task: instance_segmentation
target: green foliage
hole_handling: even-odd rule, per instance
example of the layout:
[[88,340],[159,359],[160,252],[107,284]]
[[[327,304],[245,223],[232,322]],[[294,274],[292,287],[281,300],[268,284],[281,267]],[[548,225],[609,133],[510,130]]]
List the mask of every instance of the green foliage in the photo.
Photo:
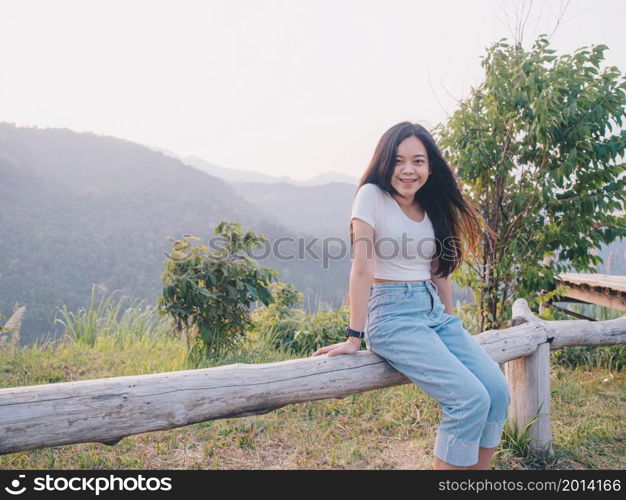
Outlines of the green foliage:
[[501,327],[510,320],[511,299],[524,296],[533,310],[538,306],[537,292],[550,290],[556,274],[573,269],[590,273],[601,260],[592,250],[626,235],[626,216],[618,214],[626,200],[625,164],[620,160],[626,146],[626,132],[620,130],[626,113],[626,80],[616,67],[601,68],[606,45],[579,48],[573,55],[556,55],[543,34],[529,50],[502,40],[489,48],[482,63],[485,73],[484,82],[462,101],[446,125],[438,128],[441,146],[485,220],[498,236],[495,241],[485,233],[481,254],[458,270],[453,277],[460,285],[474,288],[479,330]]
[[526,458],[530,458],[530,445],[531,437],[530,428],[539,418],[536,416],[528,422],[524,429],[519,430],[511,419],[508,419],[505,423],[502,436],[502,440],[505,447],[514,451],[519,457]]
[[302,300],[302,294],[298,292],[289,284],[277,282],[272,284],[273,294],[275,302],[266,307],[261,307],[254,311],[253,320],[257,334],[266,342],[278,350],[284,350],[297,356],[307,356],[322,346],[345,341],[344,329],[349,319],[349,310],[348,306],[329,312],[319,312],[313,315],[307,315],[303,309],[299,308]]
[[244,235],[240,224],[222,222],[216,226],[214,233],[223,237],[225,244],[212,251],[205,245],[192,246],[192,241],[200,239],[189,234],[180,240],[168,237],[173,243],[171,254],[166,254],[165,269],[161,277],[163,282],[163,296],[158,298],[159,313],[173,318],[177,334],[186,335],[190,358],[199,363],[203,357],[217,358],[238,346],[245,336],[245,330],[252,327],[249,307],[258,300],[267,306],[274,300],[268,287],[272,279],[279,273],[272,269],[260,267],[245,254],[262,245],[266,238],[249,230]]

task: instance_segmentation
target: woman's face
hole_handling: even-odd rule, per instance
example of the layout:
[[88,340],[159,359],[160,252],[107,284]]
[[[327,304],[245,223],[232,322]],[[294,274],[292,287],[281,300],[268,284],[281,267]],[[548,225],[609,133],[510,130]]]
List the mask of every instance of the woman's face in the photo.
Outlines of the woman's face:
[[402,141],[397,148],[394,171],[391,181],[391,185],[404,197],[412,199],[415,194],[427,181],[430,174],[430,168],[426,149],[422,141],[414,136],[410,136]]

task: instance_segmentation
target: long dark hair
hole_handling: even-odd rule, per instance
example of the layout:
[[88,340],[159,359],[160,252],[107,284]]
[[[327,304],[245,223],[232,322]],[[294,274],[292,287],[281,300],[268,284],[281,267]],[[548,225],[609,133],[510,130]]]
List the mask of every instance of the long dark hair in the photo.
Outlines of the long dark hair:
[[[427,212],[434,229],[436,250],[434,255],[439,257],[439,265],[434,274],[446,277],[459,267],[469,254],[477,255],[481,239],[481,226],[485,227],[487,231],[493,233],[486,225],[482,217],[474,207],[473,202],[465,197],[460,187],[461,182],[444,158],[431,134],[421,125],[406,121],[394,125],[383,134],[378,143],[369,165],[359,182],[357,190],[365,184],[372,183],[392,195],[400,194],[391,184],[391,179],[395,169],[395,160],[398,146],[406,138],[414,136],[422,142],[427,150],[429,166],[432,172],[427,181],[415,194],[415,198]],[[353,226],[350,220],[350,243],[354,244]]]

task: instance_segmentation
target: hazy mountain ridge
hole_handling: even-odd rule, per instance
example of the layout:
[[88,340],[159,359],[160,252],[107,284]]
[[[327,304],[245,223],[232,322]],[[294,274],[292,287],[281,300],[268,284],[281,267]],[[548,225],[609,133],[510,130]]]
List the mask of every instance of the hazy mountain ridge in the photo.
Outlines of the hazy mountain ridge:
[[318,237],[333,236],[349,240],[349,225],[352,201],[356,193],[356,186],[344,183],[332,183],[319,186],[296,186],[286,183],[274,183],[232,182],[233,186],[240,195],[269,213],[273,214],[282,223],[289,227],[306,227],[308,233]]
[[300,181],[291,178],[287,176],[273,176],[257,172],[223,167],[213,164],[195,156],[189,155],[184,157],[179,157],[181,161],[198,169],[232,183],[248,182],[261,183],[287,183],[296,186],[316,186],[339,182],[356,185],[359,180],[355,177],[335,172],[325,172],[317,175],[311,178]]
[[[129,296],[153,301],[161,292],[160,276],[165,253],[170,247],[167,235],[179,238],[186,234],[194,234],[205,240],[213,235],[213,229],[220,220],[242,223],[244,229],[263,233],[271,242],[280,236],[303,234],[285,226],[276,218],[239,195],[230,184],[165,155],[128,141],[62,129],[23,128],[0,122],[0,285],[0,310],[9,316],[15,303],[28,305],[22,328],[23,338],[27,341],[45,332],[54,307],[65,303],[72,311],[88,302],[92,283],[102,284],[110,291],[117,289]],[[339,305],[345,292],[348,271],[345,261],[326,273],[319,273],[321,264],[310,259],[285,261],[270,258],[259,263],[280,270],[280,280],[293,283],[310,301],[319,296],[325,304]]]

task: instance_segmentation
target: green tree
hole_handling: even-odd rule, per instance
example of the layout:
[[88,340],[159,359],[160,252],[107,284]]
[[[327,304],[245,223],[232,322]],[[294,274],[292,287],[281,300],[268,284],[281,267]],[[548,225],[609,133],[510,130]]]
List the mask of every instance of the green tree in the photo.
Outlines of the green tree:
[[538,304],[537,292],[550,290],[556,274],[572,268],[581,272],[593,272],[593,266],[603,261],[589,251],[626,235],[626,217],[617,213],[623,209],[626,196],[625,165],[620,158],[624,151],[626,134],[621,128],[625,113],[626,80],[615,66],[600,68],[607,46],[601,45],[580,48],[572,55],[556,55],[545,35],[540,35],[530,50],[502,39],[489,48],[482,62],[484,81],[463,100],[448,121],[436,130],[444,153],[454,166],[469,195],[476,201],[486,222],[497,233],[497,239],[485,234],[480,255],[460,268],[453,277],[459,284],[473,288],[476,299],[474,306],[479,330],[503,326],[510,317],[511,298],[525,297],[532,307]]
[[168,236],[173,243],[171,254],[166,254],[165,269],[161,277],[163,282],[163,295],[158,300],[159,314],[173,317],[176,333],[184,335],[187,340],[190,359],[197,362],[204,356],[216,358],[238,346],[248,328],[253,327],[250,318],[250,306],[259,300],[266,306],[274,301],[269,285],[278,274],[276,270],[260,267],[246,254],[264,244],[265,238],[250,231],[243,234],[240,224],[221,221],[213,232],[223,237],[224,244],[211,252],[206,245],[192,246],[192,240],[199,240],[197,236],[187,235],[180,241]]

